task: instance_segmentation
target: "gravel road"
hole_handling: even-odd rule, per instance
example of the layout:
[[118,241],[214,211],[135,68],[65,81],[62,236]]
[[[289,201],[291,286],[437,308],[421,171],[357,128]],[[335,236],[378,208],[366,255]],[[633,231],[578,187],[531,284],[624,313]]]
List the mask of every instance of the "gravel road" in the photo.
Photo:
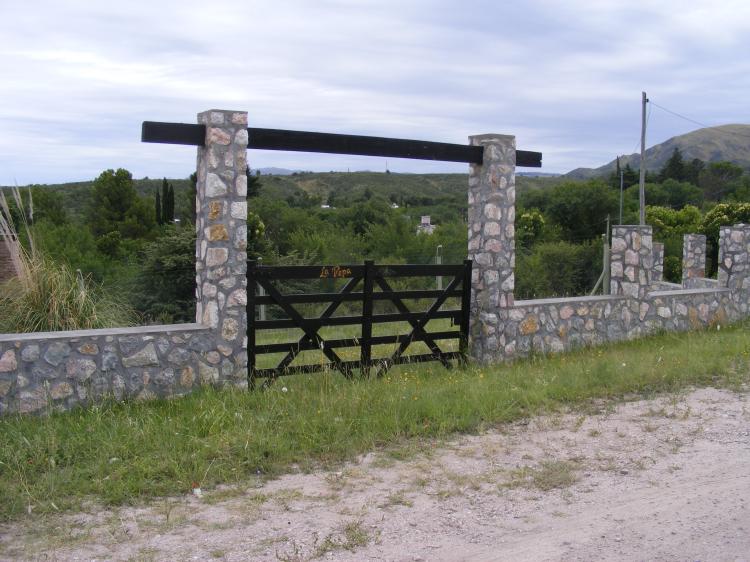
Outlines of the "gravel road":
[[701,388],[677,395],[589,408],[586,412],[569,412],[532,419],[475,436],[464,436],[450,442],[372,453],[338,471],[288,475],[274,481],[204,493],[202,497],[169,498],[143,506],[68,515],[0,527],[0,557],[4,560],[105,560],[410,561],[671,560],[750,561],[750,393]]

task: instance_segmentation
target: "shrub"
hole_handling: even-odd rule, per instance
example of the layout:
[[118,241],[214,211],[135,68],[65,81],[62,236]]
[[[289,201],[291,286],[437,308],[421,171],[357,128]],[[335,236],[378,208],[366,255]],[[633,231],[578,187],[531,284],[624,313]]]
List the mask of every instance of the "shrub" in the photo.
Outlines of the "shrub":
[[4,194],[0,191],[0,232],[9,248],[18,275],[3,285],[0,291],[0,332],[13,333],[66,330],[132,325],[137,318],[132,309],[115,297],[104,293],[87,278],[75,272],[66,264],[53,261],[36,247],[25,218],[26,214],[18,191],[14,189],[13,194],[28,239],[28,249],[21,245],[15,223],[9,211],[9,206]]
[[20,333],[127,326],[135,324],[136,315],[124,302],[103,292],[88,279],[75,272],[66,264],[53,261],[39,252],[29,253],[22,249],[20,254],[23,262],[23,274],[5,283],[0,298],[0,333]]

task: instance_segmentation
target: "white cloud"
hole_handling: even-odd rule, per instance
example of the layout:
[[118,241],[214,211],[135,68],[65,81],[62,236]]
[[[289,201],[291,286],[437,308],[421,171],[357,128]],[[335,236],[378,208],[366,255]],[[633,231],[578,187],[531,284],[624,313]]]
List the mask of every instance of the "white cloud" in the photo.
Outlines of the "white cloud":
[[[621,1],[519,2],[424,0],[406,3],[394,1],[220,0],[208,3],[191,0],[109,3],[41,0],[0,6],[0,99],[0,184],[86,179],[109,167],[127,167],[137,176],[188,176],[194,163],[194,151],[185,147],[169,147],[139,143],[141,120],[194,122],[196,112],[211,108],[246,109],[254,126],[379,135],[463,143],[469,134],[492,132],[517,134],[519,148],[544,151],[545,171],[559,171],[602,164],[616,154],[630,151],[638,137],[641,89],[657,102],[706,123],[750,122],[745,102],[750,5],[741,2],[639,3]],[[314,169],[385,168],[381,160],[295,153],[252,152],[253,165]],[[688,123],[654,111],[648,138],[656,143],[694,128]],[[414,161],[390,161],[392,170],[457,170],[462,166]]]

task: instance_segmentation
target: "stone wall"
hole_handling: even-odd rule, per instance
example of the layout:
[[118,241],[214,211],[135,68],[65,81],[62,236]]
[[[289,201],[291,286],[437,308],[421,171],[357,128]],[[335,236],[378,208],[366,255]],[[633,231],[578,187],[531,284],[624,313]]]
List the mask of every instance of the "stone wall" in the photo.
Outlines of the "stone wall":
[[705,235],[691,234],[686,234],[683,238],[683,270],[682,281],[684,286],[689,287],[695,286],[691,281],[705,278],[707,242]]
[[77,405],[95,402],[105,397],[143,399],[181,395],[202,384],[247,386],[246,302],[247,188],[246,178],[247,114],[243,112],[211,110],[198,114],[198,122],[206,126],[205,146],[198,148],[197,171],[196,277],[197,323],[193,324],[47,333],[0,335],[0,414],[40,412],[69,409]]
[[230,353],[220,348],[211,329],[198,324],[24,334],[0,335],[0,414],[12,412],[26,413],[49,410],[65,410],[110,396],[119,399],[130,397],[141,399],[181,395],[200,385],[235,380],[237,372]]
[[719,253],[720,268],[718,280],[705,279],[706,240],[704,235],[685,235],[683,284],[663,282],[664,245],[653,243],[651,226],[615,225],[612,230],[610,284],[610,296],[515,301],[512,294],[515,263],[513,246],[515,185],[514,180],[514,138],[500,135],[483,135],[478,137],[470,137],[472,144],[484,146],[484,164],[472,166],[469,182],[469,254],[475,261],[472,284],[471,330],[470,348],[473,359],[485,363],[502,361],[536,352],[558,352],[581,346],[630,339],[662,330],[677,331],[723,324],[747,317],[750,298],[750,224],[722,228]]

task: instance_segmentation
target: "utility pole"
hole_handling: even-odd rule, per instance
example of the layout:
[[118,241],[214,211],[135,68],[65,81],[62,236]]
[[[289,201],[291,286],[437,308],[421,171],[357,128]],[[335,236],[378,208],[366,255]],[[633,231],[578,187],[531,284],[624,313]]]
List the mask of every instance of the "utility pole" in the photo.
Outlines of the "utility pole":
[[645,175],[646,171],[645,156],[646,132],[646,105],[648,101],[646,92],[642,92],[642,119],[641,142],[640,176],[639,187],[639,223],[641,226],[645,225]]
[[[266,321],[266,305],[262,304],[259,308],[259,321]],[[265,296],[265,290],[258,282],[257,287],[258,293],[256,294],[260,297]],[[262,265],[262,257],[257,257],[257,264],[258,266]]]
[[[436,249],[435,262],[436,265],[442,265],[442,254],[443,246],[439,244]],[[442,276],[436,276],[436,285],[438,290],[442,290],[443,286],[442,281]]]

